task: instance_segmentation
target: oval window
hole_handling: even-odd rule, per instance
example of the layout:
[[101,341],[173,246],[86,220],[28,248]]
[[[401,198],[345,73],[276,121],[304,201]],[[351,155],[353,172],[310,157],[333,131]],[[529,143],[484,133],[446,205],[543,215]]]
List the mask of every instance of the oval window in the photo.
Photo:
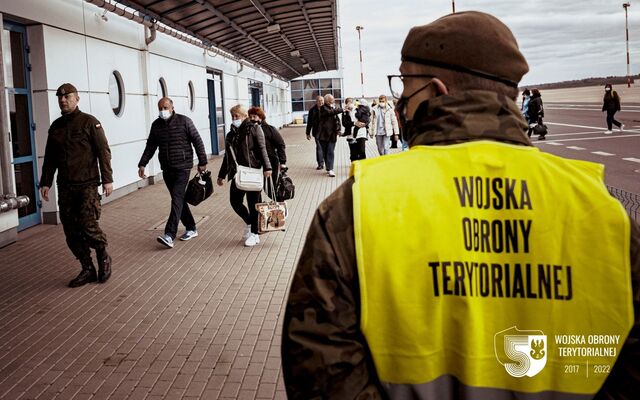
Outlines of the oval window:
[[118,71],[113,71],[109,79],[109,97],[110,103],[112,110],[116,116],[120,117],[122,115],[124,108],[124,102],[125,98],[124,93],[124,89],[122,77]]
[[194,111],[195,109],[195,90],[192,81],[189,81],[188,85],[189,95],[189,106],[191,111]]

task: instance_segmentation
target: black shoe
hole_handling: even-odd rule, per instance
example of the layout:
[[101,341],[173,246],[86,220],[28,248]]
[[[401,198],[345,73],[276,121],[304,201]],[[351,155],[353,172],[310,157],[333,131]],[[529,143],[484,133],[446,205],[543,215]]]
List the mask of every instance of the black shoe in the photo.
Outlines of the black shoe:
[[545,135],[540,135],[538,139],[539,140],[545,140]]
[[316,170],[320,170],[324,169],[324,166],[320,165],[319,164],[316,168]]
[[98,264],[98,283],[104,283],[108,280],[111,275],[111,271],[112,259],[110,255],[105,251],[101,252],[97,252]]
[[95,269],[92,264],[90,267],[83,266],[82,270],[78,276],[69,282],[69,287],[73,288],[85,285],[85,284],[97,281],[97,277]]

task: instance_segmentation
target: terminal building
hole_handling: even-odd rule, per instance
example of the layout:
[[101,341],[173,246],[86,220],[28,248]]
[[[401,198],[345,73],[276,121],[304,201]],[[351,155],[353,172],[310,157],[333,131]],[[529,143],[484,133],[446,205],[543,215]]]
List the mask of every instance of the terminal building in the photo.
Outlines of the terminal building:
[[[120,197],[161,179],[161,169],[156,156],[147,167],[149,178],[141,181],[137,175],[137,163],[144,148],[151,124],[157,116],[157,101],[164,96],[172,98],[176,111],[191,118],[199,131],[209,155],[214,156],[224,153],[224,137],[230,126],[228,109],[237,103],[263,107],[270,123],[278,127],[300,120],[314,101],[316,95],[331,93],[341,102],[342,80],[340,58],[339,18],[337,0],[278,0],[266,2],[259,0],[207,1],[156,0],[0,0],[0,176],[0,237],[0,247],[16,241],[18,232],[38,224],[55,224],[59,223],[56,189],[52,188],[49,202],[41,202],[37,191],[49,125],[60,116],[55,90],[67,81],[78,88],[81,110],[96,116],[103,126],[111,148],[115,192],[108,200]],[[29,196],[29,205],[19,208],[5,198],[10,195]]]

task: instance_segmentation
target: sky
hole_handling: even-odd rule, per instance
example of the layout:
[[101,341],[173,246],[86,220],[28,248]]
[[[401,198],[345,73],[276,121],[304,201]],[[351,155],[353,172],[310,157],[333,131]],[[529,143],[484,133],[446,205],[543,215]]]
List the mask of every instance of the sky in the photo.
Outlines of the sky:
[[[622,0],[455,0],[456,12],[473,10],[487,12],[499,18],[512,30],[521,50],[529,64],[529,73],[522,78],[521,86],[531,86],[538,84],[600,76],[626,75],[625,17]],[[339,0],[342,47],[342,61],[344,68],[344,93],[348,96],[361,96],[357,25],[363,26],[362,42],[365,97],[376,97],[382,93],[389,93],[386,75],[397,74],[400,63],[400,51],[406,35],[411,27],[429,23],[452,11],[452,0]],[[640,72],[640,1],[629,1],[629,42],[632,75]]]

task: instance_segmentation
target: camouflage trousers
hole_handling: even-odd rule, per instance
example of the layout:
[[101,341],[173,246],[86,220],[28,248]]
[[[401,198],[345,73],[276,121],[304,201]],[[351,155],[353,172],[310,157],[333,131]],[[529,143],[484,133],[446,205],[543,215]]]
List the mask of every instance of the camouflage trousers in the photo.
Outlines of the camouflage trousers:
[[96,186],[82,186],[78,187],[58,187],[58,202],[61,222],[62,222],[67,244],[74,256],[80,261],[83,266],[91,265],[91,248],[102,250],[107,247],[107,238],[99,226],[98,221],[100,217],[101,209],[100,196]]

